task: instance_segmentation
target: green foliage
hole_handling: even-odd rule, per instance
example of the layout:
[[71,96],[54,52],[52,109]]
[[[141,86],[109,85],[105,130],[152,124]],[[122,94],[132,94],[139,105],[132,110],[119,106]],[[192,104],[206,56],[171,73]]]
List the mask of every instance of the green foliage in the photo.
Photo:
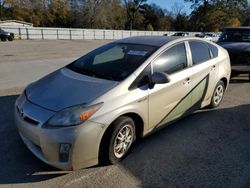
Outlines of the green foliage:
[[152,25],[150,24],[148,24],[146,28],[147,31],[154,31],[154,29]]
[[174,23],[174,27],[176,31],[187,31],[188,29],[189,24],[188,20],[188,16],[185,14],[178,14],[175,19]]
[[35,26],[58,27],[94,28],[97,29],[124,29],[133,30],[131,29],[155,31],[159,30],[164,31],[168,30],[183,31],[200,31],[204,32],[215,31],[219,31],[222,27],[231,26],[250,25],[250,8],[248,8],[248,0],[182,0],[185,2],[191,2],[192,6],[192,13],[187,15],[181,11],[181,7],[177,7],[176,11],[172,10],[174,12],[167,12],[160,7],[154,4],[148,4],[146,0],[38,0],[0,0],[0,20],[14,19],[23,21],[32,22]]
[[246,20],[247,6],[248,4],[247,0],[237,0],[239,1],[231,0],[185,0],[186,2],[190,2],[192,3],[193,11],[190,16],[190,29],[194,31],[200,31],[204,32],[213,31],[217,32],[218,31],[222,28],[226,26],[238,26],[243,25],[245,20]]

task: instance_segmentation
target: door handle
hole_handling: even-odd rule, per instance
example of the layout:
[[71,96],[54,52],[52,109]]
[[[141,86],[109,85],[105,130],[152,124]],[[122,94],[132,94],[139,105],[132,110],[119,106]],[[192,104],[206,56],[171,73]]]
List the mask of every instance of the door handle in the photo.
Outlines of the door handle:
[[187,85],[190,84],[191,80],[192,79],[188,78],[184,80],[186,81],[183,82],[183,85]]

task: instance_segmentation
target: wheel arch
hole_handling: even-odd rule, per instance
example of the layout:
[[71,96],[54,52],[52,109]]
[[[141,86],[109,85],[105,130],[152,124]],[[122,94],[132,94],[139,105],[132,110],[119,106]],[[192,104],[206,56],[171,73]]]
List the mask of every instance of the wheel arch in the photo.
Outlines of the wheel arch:
[[223,82],[225,86],[226,89],[228,85],[228,81],[226,77],[223,77],[219,80],[223,81]]
[[135,124],[136,138],[140,138],[143,137],[144,126],[144,122],[141,116],[138,114],[134,112],[128,112],[130,113],[125,113],[119,116],[111,122],[111,124],[107,127],[102,136],[101,139],[99,147],[99,153],[98,157],[99,163],[106,164],[108,163],[108,161],[104,159],[103,155],[107,155],[108,148],[107,147],[109,144],[109,138],[110,138],[112,133],[114,129],[115,124],[114,123],[118,118],[126,116],[126,117],[130,117],[134,122]]

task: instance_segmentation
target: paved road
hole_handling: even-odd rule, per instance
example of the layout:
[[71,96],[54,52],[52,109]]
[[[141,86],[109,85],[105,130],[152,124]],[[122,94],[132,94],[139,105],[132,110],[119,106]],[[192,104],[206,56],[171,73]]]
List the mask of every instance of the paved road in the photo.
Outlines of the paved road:
[[249,119],[250,115],[250,84],[246,81],[247,77],[238,77],[231,82],[220,108],[213,110],[201,110],[150,136],[138,142],[133,148],[129,156],[123,161],[117,165],[105,166],[99,166],[72,172],[61,172],[45,164],[36,158],[27,150],[19,137],[13,121],[13,106],[17,96],[13,91],[9,91],[0,97],[0,187],[35,187],[118,187],[195,187],[250,188],[250,123]]
[[24,41],[4,42],[6,43],[0,42],[0,94],[8,92],[13,91],[14,88],[20,91],[20,87],[25,86],[31,82],[36,80],[49,73],[71,62],[75,59],[81,56],[91,50],[103,44],[109,42],[107,41],[98,40],[94,41],[79,41],[75,40],[69,41],[65,40],[53,41],[50,40],[46,41],[42,41],[37,40],[33,41]]

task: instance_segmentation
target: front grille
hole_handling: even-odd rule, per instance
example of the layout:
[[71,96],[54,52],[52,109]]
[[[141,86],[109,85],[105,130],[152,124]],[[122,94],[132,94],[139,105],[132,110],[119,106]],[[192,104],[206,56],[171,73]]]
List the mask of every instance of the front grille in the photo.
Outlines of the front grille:
[[17,111],[19,115],[22,119],[30,124],[35,125],[37,126],[39,123],[39,122],[29,117],[24,113],[22,109],[21,109],[17,106],[16,105]]

